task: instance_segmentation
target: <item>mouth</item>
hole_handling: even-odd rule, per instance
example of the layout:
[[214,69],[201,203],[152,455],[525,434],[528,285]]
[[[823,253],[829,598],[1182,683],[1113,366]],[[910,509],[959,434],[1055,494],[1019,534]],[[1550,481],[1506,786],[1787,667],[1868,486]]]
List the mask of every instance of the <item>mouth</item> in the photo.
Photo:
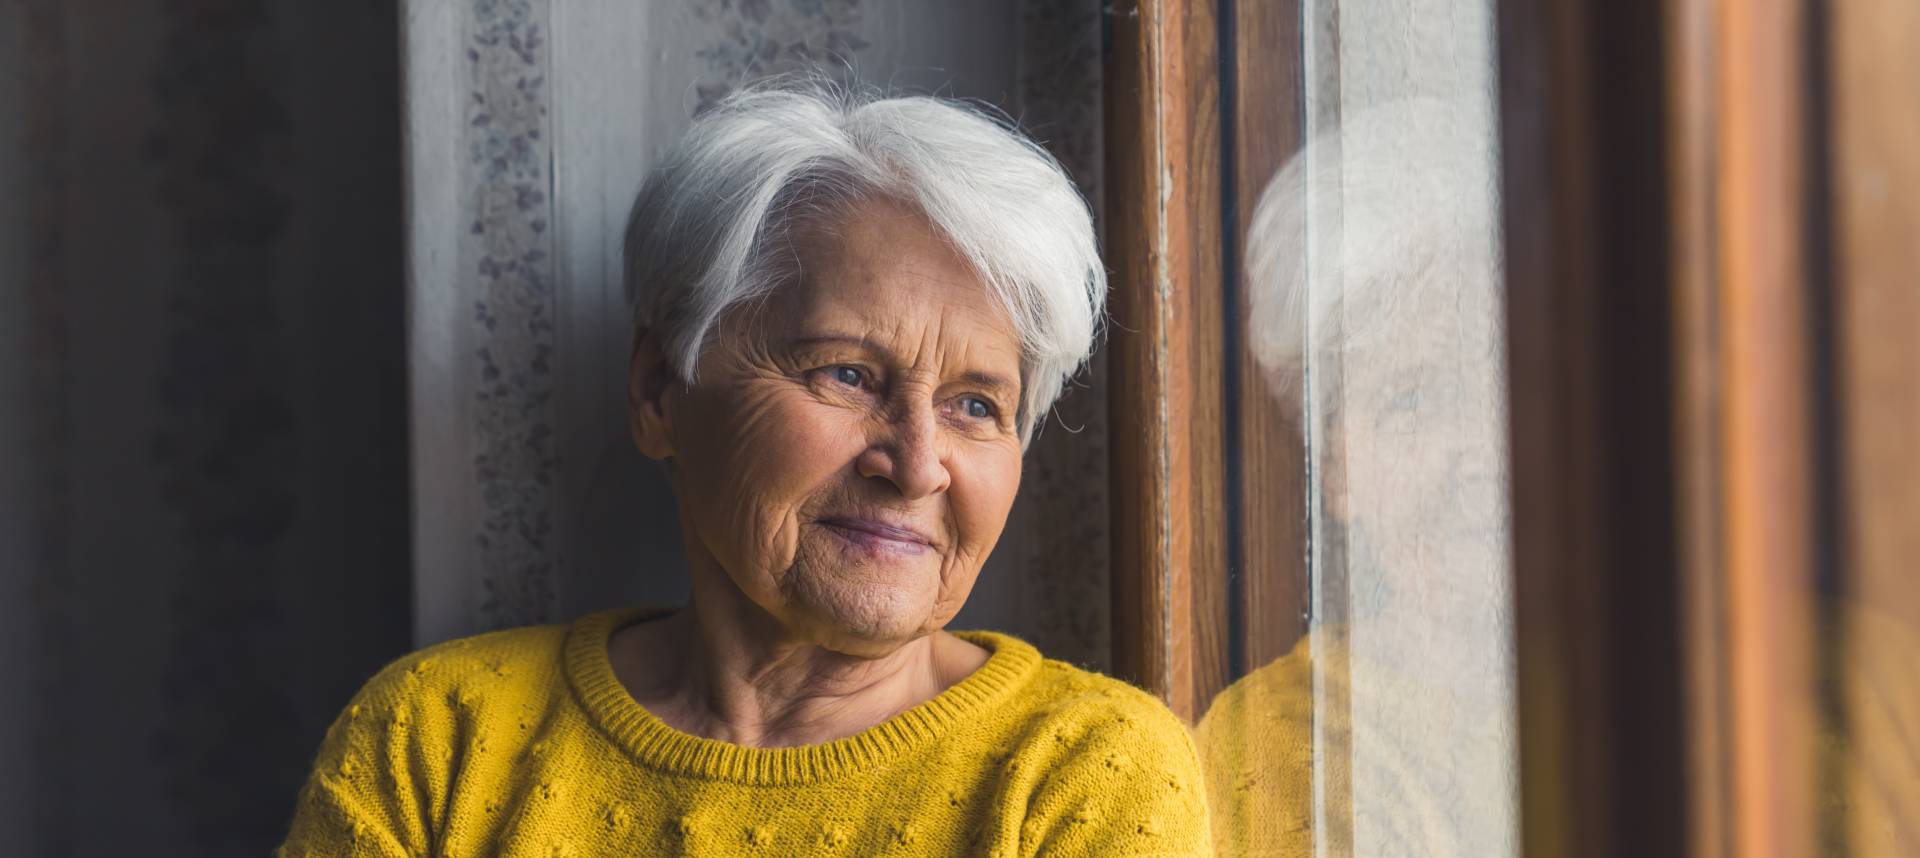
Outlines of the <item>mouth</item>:
[[933,540],[918,531],[870,519],[854,517],[835,517],[817,520],[819,524],[843,540],[866,549],[915,554],[933,549]]

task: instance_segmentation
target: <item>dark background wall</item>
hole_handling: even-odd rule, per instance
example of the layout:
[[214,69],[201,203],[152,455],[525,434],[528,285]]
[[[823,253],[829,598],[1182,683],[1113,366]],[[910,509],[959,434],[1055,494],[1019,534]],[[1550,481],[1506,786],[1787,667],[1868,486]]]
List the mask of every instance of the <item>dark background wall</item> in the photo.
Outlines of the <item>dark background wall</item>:
[[324,725],[367,674],[411,646],[397,12],[390,3],[188,0],[136,4],[9,0],[0,5],[0,425],[0,562],[6,591],[0,597],[0,679],[8,693],[0,727],[0,853],[11,855],[261,855],[278,842]]

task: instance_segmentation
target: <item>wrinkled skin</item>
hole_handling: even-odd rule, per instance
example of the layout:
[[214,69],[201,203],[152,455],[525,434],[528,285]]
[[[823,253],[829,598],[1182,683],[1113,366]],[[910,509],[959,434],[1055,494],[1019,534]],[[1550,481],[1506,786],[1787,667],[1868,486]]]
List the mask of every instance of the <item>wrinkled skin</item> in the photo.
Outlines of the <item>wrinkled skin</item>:
[[635,351],[630,395],[633,435],[642,453],[670,462],[693,574],[695,602],[736,601],[744,624],[767,626],[792,641],[851,656],[876,659],[941,629],[960,608],[1004,526],[1019,484],[1022,451],[1016,419],[1020,396],[1020,347],[1014,328],[971,266],[915,211],[886,201],[868,201],[823,228],[801,231],[793,239],[803,276],[762,303],[724,319],[700,359],[694,384],[677,382],[654,340],[643,334]]

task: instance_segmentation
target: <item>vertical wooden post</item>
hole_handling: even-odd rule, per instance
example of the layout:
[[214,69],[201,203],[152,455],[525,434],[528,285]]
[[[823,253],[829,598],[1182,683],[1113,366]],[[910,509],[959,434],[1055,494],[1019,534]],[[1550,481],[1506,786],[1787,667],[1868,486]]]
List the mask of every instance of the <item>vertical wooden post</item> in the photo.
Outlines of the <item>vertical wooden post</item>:
[[1802,179],[1806,64],[1800,47],[1804,14],[1798,0],[1719,0],[1716,54],[1716,297],[1720,331],[1722,514],[1725,538],[1725,609],[1729,676],[1732,842],[1736,855],[1811,856],[1814,844],[1813,675],[1814,549],[1810,331]]
[[1656,0],[1505,2],[1499,8],[1513,511],[1522,833],[1525,854],[1563,856],[1672,856],[1685,854],[1687,760],[1680,651],[1677,437],[1672,379],[1683,351],[1672,338],[1674,236],[1668,202],[1666,76],[1658,58],[1661,6]]
[[[1238,312],[1233,319],[1238,344],[1226,358],[1238,364],[1238,385],[1226,393],[1237,408],[1237,457],[1229,456],[1229,467],[1238,466],[1239,564],[1243,666],[1249,672],[1287,654],[1306,633],[1308,604],[1306,451],[1299,406],[1284,403],[1267,382],[1249,347],[1254,333],[1248,329],[1250,298],[1246,270],[1227,261]],[[1231,4],[1235,62],[1221,73],[1233,79],[1231,127],[1224,129],[1233,141],[1232,169],[1224,192],[1234,195],[1229,208],[1234,220],[1224,225],[1227,253],[1245,254],[1247,227],[1265,186],[1304,144],[1304,89],[1300,3],[1295,0],[1249,0]]]
[[1822,832],[1817,804],[1821,585],[1832,513],[1823,511],[1823,348],[1832,342],[1822,307],[1824,228],[1807,170],[1824,168],[1818,68],[1808,54],[1810,9],[1802,0],[1649,0],[1622,4],[1566,0],[1502,7],[1502,33],[1516,552],[1525,842],[1529,853],[1564,855],[1811,855]]
[[1214,3],[1141,0],[1117,6],[1112,15],[1111,51],[1106,66],[1107,234],[1113,287],[1110,359],[1113,502],[1115,669],[1162,698],[1180,715],[1194,720],[1227,681],[1227,588],[1221,374],[1224,290],[1221,285],[1218,60]]
[[1846,735],[1838,782],[1825,784],[1842,795],[1842,817],[1824,820],[1823,836],[1843,838],[1850,855],[1883,858],[1920,854],[1920,756],[1913,743],[1920,730],[1920,534],[1920,468],[1911,449],[1920,421],[1920,216],[1920,70],[1920,6],[1907,0],[1850,0],[1826,5],[1823,51],[1829,92],[1826,203],[1808,209],[1827,217],[1832,239],[1830,265],[1832,342],[1830,390],[1838,402],[1830,431],[1837,453],[1826,463],[1835,469],[1835,546],[1844,572],[1828,597],[1836,601],[1826,668],[1838,696],[1838,729]]

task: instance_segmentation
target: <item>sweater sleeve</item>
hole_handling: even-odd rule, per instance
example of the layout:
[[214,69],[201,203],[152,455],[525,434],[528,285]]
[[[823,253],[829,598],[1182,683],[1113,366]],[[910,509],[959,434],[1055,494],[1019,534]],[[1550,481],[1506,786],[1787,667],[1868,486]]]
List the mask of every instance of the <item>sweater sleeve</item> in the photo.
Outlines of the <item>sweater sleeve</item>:
[[429,854],[429,767],[415,728],[422,720],[418,682],[421,661],[392,665],[364,686],[328,730],[306,784],[300,791],[288,837],[277,854],[285,858],[312,856],[378,856],[382,858],[409,858]]
[[1201,856],[1211,854],[1204,782],[1193,741],[1186,725],[1156,700],[1130,687],[1121,705],[1094,718],[1058,760],[1034,792],[1022,831],[1023,851],[1034,856]]

